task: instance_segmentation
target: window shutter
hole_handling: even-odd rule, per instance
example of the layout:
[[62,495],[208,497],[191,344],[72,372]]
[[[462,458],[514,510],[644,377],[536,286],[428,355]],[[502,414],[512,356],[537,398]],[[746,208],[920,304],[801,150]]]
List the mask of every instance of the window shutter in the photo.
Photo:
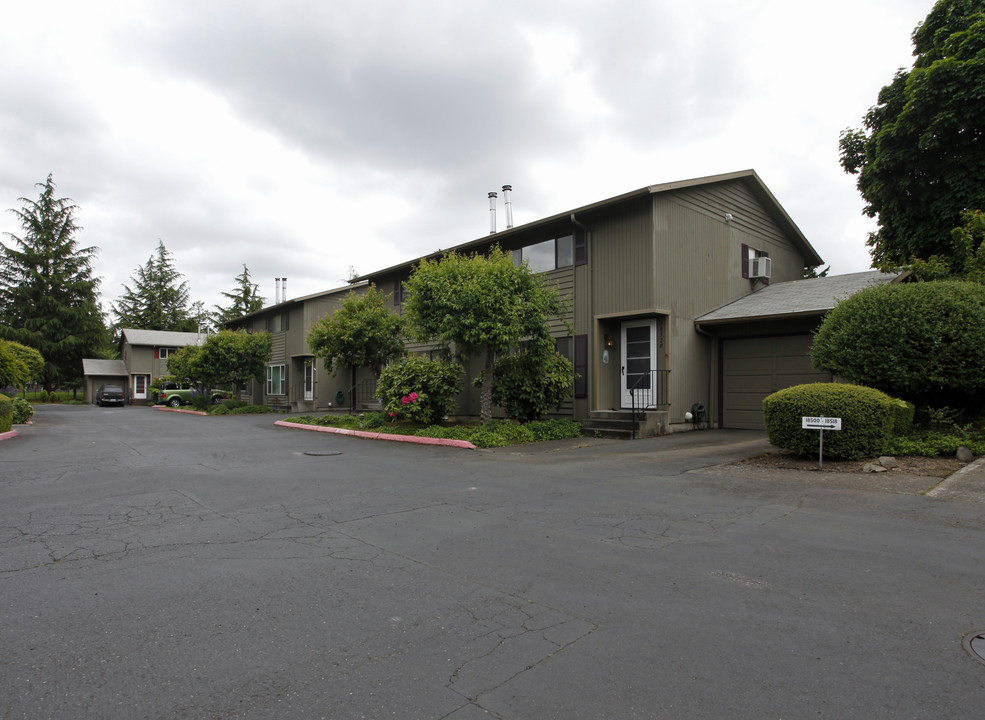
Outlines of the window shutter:
[[586,334],[574,335],[574,371],[575,375],[574,384],[574,394],[575,398],[588,398],[588,337]]
[[574,257],[574,266],[586,265],[588,261],[587,244],[587,234],[582,228],[576,228],[574,235],[573,253]]

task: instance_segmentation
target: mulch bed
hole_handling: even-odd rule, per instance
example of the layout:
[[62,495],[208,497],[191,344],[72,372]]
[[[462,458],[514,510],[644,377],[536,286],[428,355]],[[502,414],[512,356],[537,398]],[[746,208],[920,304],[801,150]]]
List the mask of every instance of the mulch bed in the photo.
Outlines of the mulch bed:
[[[894,474],[917,475],[927,477],[945,478],[966,465],[952,457],[899,456],[895,458],[899,466],[887,472]],[[738,465],[790,470],[819,471],[818,458],[806,458],[785,450],[777,450],[733,463]],[[844,473],[862,473],[866,464],[877,463],[878,459],[852,460],[830,460],[826,458],[823,461],[823,472]]]

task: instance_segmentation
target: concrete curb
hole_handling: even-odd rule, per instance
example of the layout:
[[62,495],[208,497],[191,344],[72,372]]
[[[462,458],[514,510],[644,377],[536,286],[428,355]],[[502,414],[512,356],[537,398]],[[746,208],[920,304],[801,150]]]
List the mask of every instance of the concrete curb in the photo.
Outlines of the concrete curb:
[[0,433],[0,441],[10,439],[19,435],[17,431],[12,429],[12,430],[6,432]]
[[276,421],[274,425],[282,427],[329,433],[371,439],[398,442],[406,442],[427,445],[436,445],[476,450],[476,446],[468,441],[438,438],[430,438],[382,433],[371,432],[324,426],[317,426],[285,421]]
[[981,472],[984,474],[983,466],[985,466],[985,455],[975,460],[946,478],[931,490],[924,495],[931,497],[935,497],[949,490],[951,485],[955,484],[965,479],[969,475]]
[[209,414],[202,411],[188,410],[180,408],[175,408],[159,406],[153,406],[153,409],[161,411],[206,416]]

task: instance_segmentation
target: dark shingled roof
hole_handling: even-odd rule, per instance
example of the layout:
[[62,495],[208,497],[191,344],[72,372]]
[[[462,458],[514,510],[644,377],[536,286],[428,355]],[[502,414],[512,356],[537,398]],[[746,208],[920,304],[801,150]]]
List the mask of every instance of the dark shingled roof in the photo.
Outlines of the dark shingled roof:
[[834,308],[837,301],[873,285],[888,283],[896,279],[897,275],[876,270],[828,277],[805,279],[772,284],[696,319],[696,323],[702,325],[716,325],[762,319],[817,315],[821,315]]

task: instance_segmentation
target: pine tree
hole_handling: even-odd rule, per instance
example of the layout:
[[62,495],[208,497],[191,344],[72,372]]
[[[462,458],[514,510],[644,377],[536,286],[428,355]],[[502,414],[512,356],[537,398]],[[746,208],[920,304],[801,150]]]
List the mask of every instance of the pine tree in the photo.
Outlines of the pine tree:
[[216,305],[214,316],[216,324],[220,326],[226,322],[259,310],[263,308],[265,299],[258,291],[259,285],[252,282],[249,270],[244,263],[242,273],[236,277],[237,287],[231,292],[221,292],[222,295],[231,301],[231,305],[226,308]]
[[145,265],[137,268],[135,275],[131,277],[132,287],[124,284],[124,292],[111,307],[116,318],[116,328],[193,332],[197,330],[197,323],[189,307],[189,294],[187,281],[179,281],[184,276],[175,269],[171,254],[160,241],[156,253],[151,256]]
[[0,337],[37,349],[45,360],[42,378],[46,391],[63,384],[76,384],[82,376],[82,358],[95,356],[106,343],[106,328],[97,296],[99,280],[92,275],[92,260],[99,250],[95,247],[79,248],[75,236],[82,229],[75,220],[76,207],[69,198],[55,198],[55,185],[50,174],[45,183],[36,184],[41,190],[38,200],[20,198],[22,210],[10,210],[20,219],[23,238],[6,232],[14,246],[0,245]]

